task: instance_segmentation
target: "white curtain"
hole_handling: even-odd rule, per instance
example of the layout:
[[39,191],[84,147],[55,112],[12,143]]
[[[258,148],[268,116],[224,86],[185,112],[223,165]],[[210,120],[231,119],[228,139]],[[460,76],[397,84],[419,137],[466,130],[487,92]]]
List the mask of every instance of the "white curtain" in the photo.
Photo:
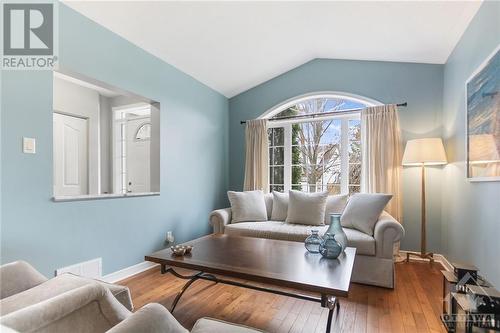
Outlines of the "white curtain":
[[384,106],[368,107],[361,112],[362,162],[361,191],[367,193],[388,193],[394,195],[385,210],[402,224],[402,201],[401,182],[402,144],[398,114],[396,105],[382,105]]
[[269,152],[267,126],[267,120],[265,119],[247,120],[246,127],[246,153],[245,170],[244,189],[245,191],[254,190],[263,190],[266,194],[269,190],[269,182],[268,178],[269,172]]

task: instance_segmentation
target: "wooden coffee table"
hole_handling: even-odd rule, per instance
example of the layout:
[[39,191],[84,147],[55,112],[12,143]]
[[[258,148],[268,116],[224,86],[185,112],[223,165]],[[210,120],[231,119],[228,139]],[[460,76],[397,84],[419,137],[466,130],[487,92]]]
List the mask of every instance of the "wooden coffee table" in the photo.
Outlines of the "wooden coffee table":
[[[237,237],[220,234],[213,234],[185,243],[194,246],[191,254],[183,256],[174,256],[168,248],[146,256],[145,260],[161,264],[161,274],[170,273],[180,278],[189,280],[175,298],[171,310],[173,312],[182,295],[193,282],[200,279],[242,287],[317,302],[329,310],[326,332],[330,332],[332,318],[334,309],[339,309],[340,305],[336,296],[347,296],[351,278],[356,249],[348,247],[338,259],[326,259],[317,254],[308,253],[302,243],[245,237]],[[238,278],[250,281],[290,288],[305,292],[318,294],[319,297],[294,293],[223,279],[212,274]],[[189,276],[181,275],[172,268],[179,267],[198,271],[198,273]]]

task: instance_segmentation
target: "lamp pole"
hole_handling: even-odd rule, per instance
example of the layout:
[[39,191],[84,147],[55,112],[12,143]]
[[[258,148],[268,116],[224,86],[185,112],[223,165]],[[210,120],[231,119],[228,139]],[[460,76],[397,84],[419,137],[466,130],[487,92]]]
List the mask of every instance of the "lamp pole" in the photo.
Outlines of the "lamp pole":
[[425,191],[426,193],[425,168],[426,165],[445,165],[447,162],[446,154],[444,148],[441,138],[423,138],[419,139],[410,140],[407,142],[403,156],[402,164],[409,166],[421,166],[421,246],[420,253],[411,252],[407,252],[406,260],[408,263],[411,255],[418,256],[423,259],[429,259],[431,264],[434,262],[433,253],[428,253],[426,249],[426,204]]
[[425,163],[422,163],[421,166],[421,247],[420,254],[407,252],[407,257],[406,259],[408,263],[411,255],[415,255],[421,258],[430,260],[430,263],[433,263],[434,259],[433,258],[433,253],[427,253],[426,248],[426,213],[425,180]]

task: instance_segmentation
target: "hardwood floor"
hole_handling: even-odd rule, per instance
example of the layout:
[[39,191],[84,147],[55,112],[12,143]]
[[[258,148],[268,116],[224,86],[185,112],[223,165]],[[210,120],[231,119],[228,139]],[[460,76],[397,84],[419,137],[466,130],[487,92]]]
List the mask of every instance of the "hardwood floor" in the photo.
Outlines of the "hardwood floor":
[[[348,298],[341,298],[341,308],[339,314],[333,318],[332,332],[445,332],[439,319],[441,308],[442,279],[440,274],[441,266],[436,263],[432,266],[427,262],[396,263],[396,288],[393,290],[362,285],[353,283]],[[328,311],[320,307],[319,303],[307,301],[231,286],[199,280],[193,284],[183,296],[173,314],[189,330],[198,318],[211,317],[246,325],[272,332],[324,332]],[[161,275],[157,267],[120,282],[130,288],[134,304],[137,309],[150,302],[158,302],[169,308],[176,294],[186,282],[169,274]]]

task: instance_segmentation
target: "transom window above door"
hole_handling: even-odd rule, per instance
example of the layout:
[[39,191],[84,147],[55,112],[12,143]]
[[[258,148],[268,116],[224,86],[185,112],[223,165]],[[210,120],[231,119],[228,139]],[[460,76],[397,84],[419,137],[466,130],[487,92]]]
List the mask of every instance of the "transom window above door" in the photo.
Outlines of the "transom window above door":
[[[270,121],[268,130],[269,148],[269,182],[271,191],[287,191],[291,189],[307,192],[314,192],[327,191],[332,194],[348,193],[350,194],[360,192],[361,178],[361,125],[359,112],[348,113],[342,112],[336,116],[335,111],[357,110],[374,104],[371,102],[345,96],[315,97],[303,99],[292,105],[288,104],[286,108],[269,117]],[[318,114],[315,118],[290,118],[290,116],[300,116]]]

